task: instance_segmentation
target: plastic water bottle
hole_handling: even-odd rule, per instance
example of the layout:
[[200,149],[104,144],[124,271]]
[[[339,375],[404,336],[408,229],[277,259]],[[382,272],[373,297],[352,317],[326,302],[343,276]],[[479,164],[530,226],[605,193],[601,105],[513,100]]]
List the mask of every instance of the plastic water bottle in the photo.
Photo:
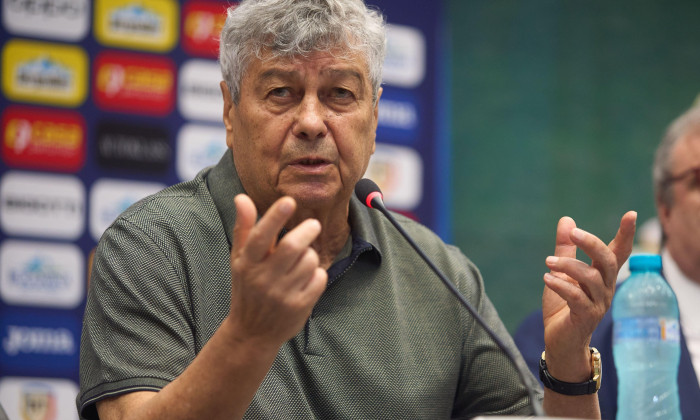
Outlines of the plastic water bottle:
[[629,262],[631,276],[622,283],[615,295],[612,306],[614,325],[613,350],[615,363],[619,381],[617,420],[672,419],[681,419],[679,404],[677,376],[680,357],[680,333],[678,304],[674,293],[661,274],[661,259],[659,255],[643,254],[631,256]]

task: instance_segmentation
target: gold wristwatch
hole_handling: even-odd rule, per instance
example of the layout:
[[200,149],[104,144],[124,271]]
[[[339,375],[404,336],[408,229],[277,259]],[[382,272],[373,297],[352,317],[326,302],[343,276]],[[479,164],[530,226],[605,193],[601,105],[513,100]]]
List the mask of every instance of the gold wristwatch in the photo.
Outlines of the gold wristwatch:
[[558,393],[566,395],[584,395],[596,393],[600,389],[602,372],[601,363],[601,358],[600,354],[596,348],[590,346],[591,357],[592,377],[587,381],[580,383],[571,383],[558,380],[551,376],[547,368],[545,360],[545,352],[543,351],[540,361],[539,368],[539,375],[544,386]]

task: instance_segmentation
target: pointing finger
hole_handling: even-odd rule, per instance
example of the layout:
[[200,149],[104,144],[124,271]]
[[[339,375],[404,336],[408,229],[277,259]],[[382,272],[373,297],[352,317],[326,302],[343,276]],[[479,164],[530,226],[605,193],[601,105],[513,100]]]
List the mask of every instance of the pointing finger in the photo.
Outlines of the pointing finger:
[[600,273],[604,283],[608,287],[614,284],[616,277],[618,267],[613,253],[609,249],[606,244],[596,236],[580,229],[575,229],[572,233],[572,238],[578,245],[591,259],[591,265],[597,269]]
[[314,219],[307,219],[285,235],[278,243],[275,251],[274,260],[278,267],[283,272],[287,272],[293,268],[298,262],[301,257],[306,253],[313,242],[321,232],[321,225],[319,221]]
[[238,255],[246,242],[251,229],[254,227],[257,216],[257,211],[255,206],[250,197],[244,194],[239,194],[234,198],[234,202],[236,209],[236,219],[233,231],[232,255]]
[[614,239],[610,242],[609,247],[614,253],[617,259],[618,270],[622,266],[629,256],[631,254],[636,227],[637,212],[633,211],[629,211],[622,217],[618,231]]
[[572,230],[576,228],[576,223],[571,217],[562,217],[559,221],[557,227],[555,250],[554,255],[558,257],[565,257],[576,258],[576,245],[571,241],[570,234]]
[[[558,222],[556,235],[554,256],[561,258],[576,258],[576,253],[577,247],[571,240],[571,231],[576,228],[576,223],[571,217],[562,217]],[[561,275],[556,272],[552,271],[552,274]],[[562,279],[567,276],[562,275]]]
[[274,246],[282,229],[294,212],[296,208],[296,203],[294,199],[290,197],[282,197],[273,204],[260,219],[253,229],[251,229],[244,252],[247,257],[250,261],[257,262],[262,260],[270,253]]

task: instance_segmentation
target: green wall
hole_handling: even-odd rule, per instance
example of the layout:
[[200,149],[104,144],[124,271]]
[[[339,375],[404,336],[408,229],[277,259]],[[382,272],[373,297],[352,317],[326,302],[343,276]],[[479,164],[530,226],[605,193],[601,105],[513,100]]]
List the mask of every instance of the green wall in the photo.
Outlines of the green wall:
[[533,0],[449,0],[448,20],[451,33],[452,191],[453,241],[479,266],[485,279],[486,289],[507,326],[512,332],[524,316],[540,306],[545,257],[553,252],[556,222],[563,215],[572,216],[583,229],[593,232],[607,242],[612,239],[622,214],[629,209],[638,210],[640,223],[654,216],[650,170],[653,152],[668,123],[692,103],[700,90],[700,1],[593,0],[589,1]]

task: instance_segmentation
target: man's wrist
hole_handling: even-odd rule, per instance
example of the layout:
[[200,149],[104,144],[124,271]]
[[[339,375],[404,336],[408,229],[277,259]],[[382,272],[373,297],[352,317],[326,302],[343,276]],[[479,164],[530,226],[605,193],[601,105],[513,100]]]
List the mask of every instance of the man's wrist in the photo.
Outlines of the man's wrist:
[[247,358],[256,359],[267,359],[271,356],[275,357],[284,341],[280,340],[275,341],[264,335],[253,335],[247,334],[245,329],[241,328],[240,324],[234,320],[229,315],[222,323],[217,331],[222,337],[228,348],[234,349],[238,352],[245,353]]
[[574,349],[563,349],[546,347],[544,353],[546,353],[546,363],[550,374],[560,380],[573,383],[580,382],[587,380],[591,377],[592,372],[590,347],[586,344],[585,346],[578,346]]
[[589,368],[590,372],[586,380],[581,381],[577,380],[573,381],[568,381],[562,380],[552,375],[548,368],[546,358],[546,352],[543,351],[540,361],[539,371],[539,375],[545,387],[563,395],[586,395],[596,393],[601,385],[601,360],[600,353],[592,346],[589,350]]

